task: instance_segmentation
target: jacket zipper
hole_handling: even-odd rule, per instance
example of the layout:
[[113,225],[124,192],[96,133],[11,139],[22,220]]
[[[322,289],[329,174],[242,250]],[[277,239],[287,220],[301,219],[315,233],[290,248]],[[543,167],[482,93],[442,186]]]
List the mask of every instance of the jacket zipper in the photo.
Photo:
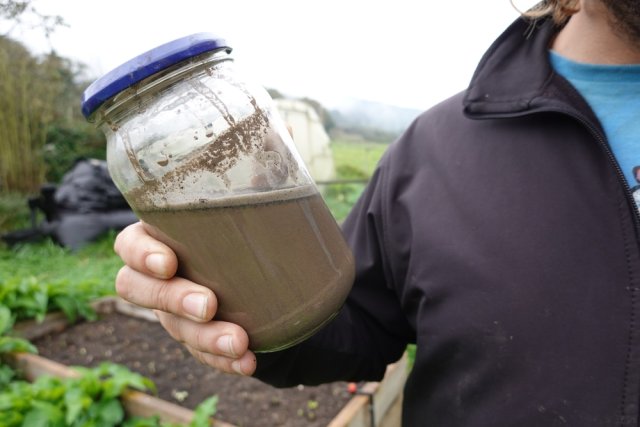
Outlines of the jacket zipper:
[[616,172],[618,179],[622,183],[627,200],[631,202],[635,228],[636,230],[636,242],[640,236],[640,208],[636,203],[626,177],[613,153],[609,144],[606,139],[599,130],[594,127],[587,119],[572,113],[564,112],[579,121],[587,128],[596,139],[604,151],[609,161],[613,166]]
[[[588,120],[580,115],[570,111],[556,110],[575,119],[584,125],[594,137],[604,151],[610,163],[613,167],[619,180],[623,186],[627,201],[631,203],[633,218],[636,234],[636,244],[640,244],[640,215],[639,208],[634,199],[630,186],[627,181],[626,177],[613,153],[611,148],[605,136]],[[630,402],[623,398],[621,413],[620,425],[629,425],[630,420],[637,420],[637,413],[638,402]],[[634,338],[637,334],[634,320],[637,307],[633,307],[637,304],[637,288],[629,287],[632,303],[632,309],[629,340],[630,349],[634,344]],[[625,370],[631,369],[632,361],[628,356]],[[629,407],[633,408],[631,412],[637,412],[629,418]],[[625,389],[623,396],[628,393]]]

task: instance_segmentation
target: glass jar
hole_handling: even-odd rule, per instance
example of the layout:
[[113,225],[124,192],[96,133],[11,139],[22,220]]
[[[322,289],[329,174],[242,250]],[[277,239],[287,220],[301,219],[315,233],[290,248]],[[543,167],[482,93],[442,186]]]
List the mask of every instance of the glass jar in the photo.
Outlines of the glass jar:
[[180,275],[210,288],[217,294],[219,307],[215,318],[239,324],[248,332],[251,350],[262,352],[283,349],[309,337],[337,313],[351,287],[354,273],[353,258],[336,223],[308,172],[272,100],[264,88],[241,77],[236,70],[226,41],[207,33],[199,33],[162,45],[127,62],[96,81],[84,91],[82,113],[103,131],[107,139],[107,162],[112,179],[151,235],[170,246],[178,256]]

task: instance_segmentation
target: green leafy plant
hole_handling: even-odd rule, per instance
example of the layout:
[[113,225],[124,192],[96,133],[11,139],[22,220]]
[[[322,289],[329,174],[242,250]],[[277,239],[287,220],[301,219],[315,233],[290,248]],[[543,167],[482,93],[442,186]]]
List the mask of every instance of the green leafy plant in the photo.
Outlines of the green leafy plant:
[[6,307],[0,305],[0,357],[8,353],[17,352],[29,352],[34,353],[38,350],[28,341],[17,337],[12,337],[6,334],[12,329],[14,321],[11,311]]
[[122,262],[112,250],[115,234],[114,232],[74,253],[49,241],[33,244],[27,244],[11,249],[0,249],[0,305],[9,308],[16,320],[31,319],[42,320],[49,311],[62,310],[72,322],[79,317],[90,319],[96,318],[90,302],[101,297],[114,294],[114,282],[118,269],[122,266]]
[[30,277],[12,277],[6,280],[0,280],[0,308],[5,307],[11,311],[12,315],[16,320],[33,319],[41,322],[49,311],[62,310],[72,323],[79,317],[90,319],[96,319],[96,314],[90,304],[91,300],[97,297],[91,292],[66,281],[42,283],[32,276]]
[[[15,317],[6,305],[0,307],[0,427],[17,427],[21,426],[38,427],[107,427],[112,426],[135,427],[184,427],[177,424],[162,424],[158,418],[145,418],[137,417],[126,420],[124,410],[120,398],[127,389],[156,392],[155,384],[149,379],[121,365],[105,361],[96,368],[74,367],[79,376],[72,378],[59,378],[47,375],[42,376],[32,383],[20,380],[17,372],[7,364],[3,362],[8,354],[18,352],[27,352],[36,353],[37,349],[29,342],[23,339],[7,335],[11,330]],[[217,396],[213,396],[200,404],[196,409],[194,417],[188,427],[210,427],[210,418],[217,410]]]
[[[113,426],[132,427],[210,427],[210,417],[216,413],[217,396],[213,396],[203,402],[197,407],[192,421],[186,426],[180,424],[162,423],[158,417],[135,417],[125,420],[125,412],[119,399],[126,388],[146,387],[154,385],[146,379],[115,364],[110,364],[84,373],[80,378],[64,379],[47,376],[41,376],[34,384],[19,380],[0,384],[0,427],[37,426],[64,427],[87,426],[104,427]],[[118,372],[104,380],[98,378],[99,372],[116,367]],[[0,365],[0,377],[4,368],[10,369],[7,365]],[[12,378],[16,373],[11,371]]]
[[17,352],[25,352],[36,353],[37,349],[28,341],[20,338],[8,336],[7,334],[12,328],[14,321],[11,311],[6,307],[0,305],[0,390],[9,385],[16,376],[16,372],[8,365],[3,362],[6,354]]
[[214,415],[217,411],[218,397],[219,396],[215,395],[206,399],[196,407],[195,414],[193,419],[189,425],[189,427],[204,427],[210,425],[210,417]]
[[[59,427],[77,427],[84,426],[107,427],[114,426],[137,427],[177,427],[177,424],[163,424],[157,418],[133,418],[125,421],[125,413],[120,398],[127,389],[155,392],[155,385],[151,380],[129,370],[123,366],[106,361],[95,368],[74,367],[80,375],[76,378],[60,378],[49,376],[41,376],[35,382],[13,381],[0,392],[0,427],[38,426]],[[210,426],[210,417],[216,412],[217,396],[213,396],[200,404],[189,427],[199,427]]]
[[[90,244],[75,252],[60,246],[48,239],[37,243],[23,244],[10,248],[0,246],[0,289],[4,289],[10,281],[13,287],[18,283],[25,281],[33,282],[31,286],[46,286],[74,297],[84,294],[91,298],[115,294],[114,283],[117,272],[123,265],[122,260],[114,253],[113,249],[116,233],[112,232],[107,234],[97,241]],[[3,200],[0,195],[0,205]]]
[[125,422],[122,427],[211,427],[211,417],[217,412],[218,395],[213,395],[202,402],[195,408],[193,420],[185,426],[180,424],[165,423],[161,423],[158,417],[145,418],[139,417],[135,417]]
[[141,390],[154,389],[153,382],[121,366],[106,362],[95,368],[75,368],[81,375],[76,378],[60,378],[49,376],[41,376],[34,382],[14,381],[9,384],[6,390],[0,393],[0,427],[35,426],[105,426],[118,426],[123,422],[125,414],[122,405],[118,399],[128,387]]

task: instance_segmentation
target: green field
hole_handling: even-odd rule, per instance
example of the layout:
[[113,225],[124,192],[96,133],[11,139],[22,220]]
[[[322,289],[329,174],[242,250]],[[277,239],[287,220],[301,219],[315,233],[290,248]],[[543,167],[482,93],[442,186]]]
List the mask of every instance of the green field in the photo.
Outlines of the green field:
[[380,158],[387,148],[389,144],[353,141],[343,139],[332,141],[331,146],[336,167],[338,171],[346,167],[356,169],[369,176],[372,174]]
[[[336,171],[336,184],[321,186],[325,200],[334,217],[340,222],[344,220],[364,189],[367,181],[372,175],[379,160],[389,145],[362,141],[336,140],[331,145]],[[363,181],[358,183],[339,183],[340,180],[358,180]]]

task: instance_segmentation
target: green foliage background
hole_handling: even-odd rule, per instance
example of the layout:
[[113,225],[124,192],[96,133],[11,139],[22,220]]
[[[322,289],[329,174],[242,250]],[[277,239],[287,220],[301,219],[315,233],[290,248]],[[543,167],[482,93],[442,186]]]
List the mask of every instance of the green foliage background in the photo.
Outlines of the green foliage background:
[[44,182],[57,182],[77,157],[89,157],[104,158],[104,137],[80,115],[79,102],[86,83],[82,81],[84,66],[51,53],[40,57],[32,55],[23,45],[5,36],[0,36],[0,153],[0,193],[35,193]]

